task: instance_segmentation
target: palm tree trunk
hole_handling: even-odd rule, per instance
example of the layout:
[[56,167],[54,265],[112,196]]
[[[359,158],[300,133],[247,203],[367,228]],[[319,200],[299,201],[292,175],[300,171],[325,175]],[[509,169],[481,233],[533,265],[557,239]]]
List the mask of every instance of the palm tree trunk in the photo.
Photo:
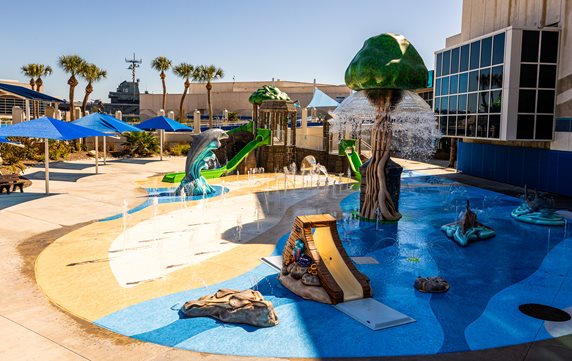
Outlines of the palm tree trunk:
[[82,112],[83,116],[85,116],[88,99],[90,94],[93,90],[93,87],[91,81],[90,81],[86,87],[86,91],[83,99],[82,106]]
[[75,88],[77,85],[77,81],[74,75],[72,75],[68,81],[68,85],[70,86],[69,92],[70,106],[70,113],[71,111],[70,117],[70,121],[74,121],[75,120],[74,101],[74,92]]
[[162,108],[165,114],[167,114],[166,105],[166,85],[165,78],[165,74],[162,70],[160,77],[161,76],[163,92],[162,103]]
[[179,122],[183,122],[184,118],[183,109],[184,99],[185,99],[188,88],[189,87],[185,86],[184,91],[181,98],[179,112]]
[[[34,105],[35,118],[39,118],[40,116],[40,102],[35,100]],[[41,78],[42,77],[38,77],[35,82],[36,86],[36,91],[41,93],[43,82]]]
[[211,81],[208,81],[206,86],[207,90],[207,97],[209,112],[209,128],[213,128],[213,114],[212,110],[211,93],[212,86],[210,82]]

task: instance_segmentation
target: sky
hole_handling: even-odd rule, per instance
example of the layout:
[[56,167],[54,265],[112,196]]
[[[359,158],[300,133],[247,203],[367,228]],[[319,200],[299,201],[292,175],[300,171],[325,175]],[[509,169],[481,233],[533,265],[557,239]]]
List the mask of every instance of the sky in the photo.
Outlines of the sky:
[[[52,2],[29,0],[3,2],[2,12],[13,16],[2,16],[3,40],[3,54],[0,58],[0,78],[29,82],[19,69],[26,63],[41,63],[53,66],[55,72],[44,80],[44,92],[68,100],[67,75],[56,65],[59,55],[77,54],[107,71],[108,77],[95,85],[92,98],[108,101],[107,93],[115,90],[120,81],[132,79],[124,59],[135,56],[143,62],[137,72],[141,92],[162,93],[161,82],[157,72],[151,69],[150,62],[155,56],[166,56],[176,64],[183,62],[195,65],[214,64],[225,71],[224,81],[286,80],[312,82],[314,78],[320,83],[344,84],[344,70],[367,38],[386,32],[402,34],[416,47],[429,69],[433,69],[434,51],[444,48],[445,38],[460,32],[462,0],[281,0],[130,0],[57,0]],[[167,73],[167,93],[182,93],[183,81]],[[86,82],[80,79],[75,98],[83,97]]]

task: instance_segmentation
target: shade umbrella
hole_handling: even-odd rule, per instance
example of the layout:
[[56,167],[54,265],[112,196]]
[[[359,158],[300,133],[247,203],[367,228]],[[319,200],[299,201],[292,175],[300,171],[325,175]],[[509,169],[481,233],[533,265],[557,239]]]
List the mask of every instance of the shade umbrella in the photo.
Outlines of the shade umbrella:
[[29,121],[16,124],[0,129],[0,136],[4,137],[9,136],[14,136],[32,138],[42,138],[45,142],[45,193],[49,195],[49,147],[48,140],[70,140],[94,136],[109,136],[99,131],[90,129],[74,124],[61,121],[45,116]]
[[[112,116],[96,112],[83,117],[71,123],[108,134],[109,135],[113,135],[120,134],[124,132],[141,132],[141,129],[126,123]],[[96,166],[96,173],[98,173],[98,137],[95,138]],[[104,158],[104,164],[106,164],[106,137],[103,138]]]
[[149,119],[136,125],[139,128],[145,130],[159,130],[160,144],[160,158],[162,161],[164,131],[176,132],[179,131],[193,131],[193,129],[170,118],[163,116],[157,116],[157,117]]
[[0,143],[2,143],[12,145],[19,147],[24,147],[24,145],[19,142],[12,141],[7,139],[3,137],[0,137]]

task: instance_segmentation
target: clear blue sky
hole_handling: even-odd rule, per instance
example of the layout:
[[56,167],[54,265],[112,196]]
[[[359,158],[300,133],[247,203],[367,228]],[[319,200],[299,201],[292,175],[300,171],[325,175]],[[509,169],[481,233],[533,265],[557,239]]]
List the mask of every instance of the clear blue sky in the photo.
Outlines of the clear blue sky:
[[[0,79],[13,79],[28,82],[19,70],[21,65],[34,62],[52,65],[54,73],[44,81],[46,93],[68,99],[67,76],[56,65],[58,56],[64,54],[77,54],[107,70],[108,78],[96,84],[93,98],[107,100],[107,93],[124,80],[130,79],[131,75],[123,58],[131,58],[133,53],[144,61],[136,76],[141,79],[140,90],[158,93],[162,92],[159,76],[150,67],[151,58],[161,55],[171,58],[175,63],[214,64],[225,70],[225,81],[242,81],[279,79],[311,82],[315,77],[318,82],[340,84],[344,83],[344,72],[348,64],[367,38],[385,32],[391,32],[405,35],[419,51],[429,69],[433,69],[433,52],[444,47],[446,37],[460,32],[462,0],[303,0],[274,1],[270,0],[216,0],[211,1],[157,0],[124,1],[120,0],[65,0],[52,2],[30,0],[26,1],[8,1],[2,5],[3,54],[0,58]],[[169,72],[167,79],[168,93],[180,93],[184,83]],[[75,98],[83,97],[85,82],[80,81]]]

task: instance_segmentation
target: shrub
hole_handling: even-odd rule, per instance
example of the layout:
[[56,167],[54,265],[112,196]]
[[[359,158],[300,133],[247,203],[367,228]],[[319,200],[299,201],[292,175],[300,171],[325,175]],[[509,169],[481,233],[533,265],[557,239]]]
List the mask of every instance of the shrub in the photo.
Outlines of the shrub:
[[174,145],[168,149],[168,153],[171,155],[176,156],[182,156],[187,154],[189,150],[190,146],[189,144],[183,144],[179,143]]
[[150,132],[124,132],[125,140],[123,144],[126,154],[132,156],[148,156],[158,152],[159,150],[159,142],[157,138],[154,133]]
[[229,112],[228,115],[228,120],[232,122],[239,121],[240,119],[237,112]]
[[[58,160],[65,159],[72,153],[76,150],[76,144],[71,144],[67,141],[63,141],[49,140],[49,156],[51,160]],[[79,147],[81,148],[85,147],[85,144],[83,144]]]

